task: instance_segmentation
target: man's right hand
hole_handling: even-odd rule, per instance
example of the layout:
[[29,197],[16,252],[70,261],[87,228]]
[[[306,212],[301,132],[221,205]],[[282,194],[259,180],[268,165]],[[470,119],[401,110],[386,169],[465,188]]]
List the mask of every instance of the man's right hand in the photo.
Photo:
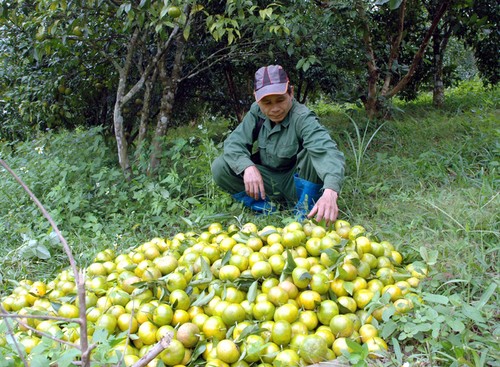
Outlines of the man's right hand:
[[245,169],[243,176],[244,183],[245,187],[245,190],[248,195],[256,200],[265,199],[265,194],[264,183],[260,172],[256,166],[250,166]]

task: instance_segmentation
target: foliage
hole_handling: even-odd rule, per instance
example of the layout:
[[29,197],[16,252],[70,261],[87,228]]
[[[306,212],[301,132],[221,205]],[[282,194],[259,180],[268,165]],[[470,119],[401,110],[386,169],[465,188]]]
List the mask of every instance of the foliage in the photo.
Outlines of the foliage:
[[[251,82],[254,71],[262,64],[281,63],[289,72],[299,99],[315,100],[325,93],[337,101],[360,102],[360,97],[366,93],[366,62],[359,17],[351,1],[287,1],[283,3],[265,3],[254,1],[199,2],[196,6],[189,0],[174,2],[179,10],[191,7],[196,15],[191,25],[187,24],[184,9],[177,19],[168,14],[171,2],[158,3],[154,2],[121,3],[90,0],[82,2],[67,1],[3,2],[0,7],[0,28],[4,36],[0,41],[0,110],[1,117],[0,138],[13,141],[33,136],[46,129],[72,129],[78,126],[111,126],[113,107],[117,93],[119,71],[134,29],[140,29],[140,40],[133,58],[133,67],[127,80],[130,85],[139,80],[146,65],[169,36],[169,32],[177,25],[185,26],[182,32],[187,41],[180,83],[177,89],[170,128],[202,119],[205,111],[227,116],[245,109],[252,100]],[[458,40],[474,47],[480,70],[491,82],[498,73],[491,54],[494,37],[487,37],[497,22],[498,7],[488,6],[489,2],[475,2],[472,8],[467,0],[456,4],[461,26]],[[361,2],[369,8],[370,22],[375,37],[374,48],[380,58],[379,69],[386,69],[386,49],[394,33],[395,14],[402,1],[380,1],[373,7],[370,2]],[[401,60],[383,73],[393,73],[396,80],[404,74],[426,25],[424,8],[412,8],[406,24],[408,37],[400,50]],[[129,143],[137,139],[140,113],[143,107],[143,88],[123,108],[126,137]],[[153,86],[149,114],[150,118],[158,115],[162,87],[157,80]],[[169,70],[175,56],[172,47],[165,60]],[[236,90],[234,94],[226,81],[231,76]],[[455,66],[450,59],[449,70]]]

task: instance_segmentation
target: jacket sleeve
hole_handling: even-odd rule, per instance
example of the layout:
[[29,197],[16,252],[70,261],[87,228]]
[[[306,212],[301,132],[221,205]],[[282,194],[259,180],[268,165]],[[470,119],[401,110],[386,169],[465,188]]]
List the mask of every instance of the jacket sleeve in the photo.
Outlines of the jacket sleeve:
[[336,143],[331,137],[329,133],[323,125],[321,125],[316,115],[313,112],[309,111],[302,116],[301,123],[297,125],[304,149],[306,149],[319,178],[324,182],[323,189],[332,189],[339,193],[344,179],[345,165],[345,159],[344,155],[338,148]]
[[259,118],[258,114],[259,108],[255,102],[245,116],[243,120],[227,138],[224,143],[223,157],[233,171],[238,175],[242,174],[246,168],[255,164],[251,159],[253,140],[253,130]]

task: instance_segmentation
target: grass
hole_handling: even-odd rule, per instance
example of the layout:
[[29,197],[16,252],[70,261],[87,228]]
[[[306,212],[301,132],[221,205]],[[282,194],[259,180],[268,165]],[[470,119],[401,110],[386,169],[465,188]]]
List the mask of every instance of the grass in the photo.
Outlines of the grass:
[[[445,297],[438,298],[428,295],[429,300],[419,316],[421,329],[435,313],[444,320],[434,328],[412,335],[411,327],[419,321],[401,319],[398,328],[402,355],[396,354],[394,365],[407,361],[417,364],[488,366],[498,362],[498,342],[500,331],[498,320],[499,244],[500,177],[498,172],[500,151],[499,98],[498,88],[486,90],[477,83],[469,83],[447,92],[447,106],[441,110],[432,109],[430,95],[423,95],[413,103],[395,102],[394,118],[384,124],[368,123],[359,111],[322,102],[313,106],[347,158],[347,176],[339,201],[341,217],[391,242],[409,259],[421,259],[422,252],[438,254],[431,275],[424,287],[426,292]],[[115,157],[114,145],[107,144],[100,129],[44,134],[31,141],[11,146],[4,142],[0,146],[0,156],[19,174],[51,213],[72,246],[80,264],[87,265],[98,251],[111,247],[120,252],[157,236],[167,237],[181,231],[202,230],[212,221],[224,224],[253,222],[262,227],[267,224],[284,225],[293,219],[285,212],[269,217],[256,216],[242,208],[212,184],[209,167],[211,161],[221,150],[221,142],[227,132],[228,121],[211,117],[194,127],[184,127],[172,132],[165,142],[165,155],[158,180],[138,174],[131,183],[124,182]],[[5,295],[21,278],[50,279],[68,264],[58,242],[53,240],[49,226],[22,190],[4,170],[0,170],[0,251],[5,255],[0,262],[1,289]],[[467,328],[458,333],[451,327],[459,321]],[[137,171],[146,160],[139,157],[136,163]],[[475,314],[468,307],[479,310]]]

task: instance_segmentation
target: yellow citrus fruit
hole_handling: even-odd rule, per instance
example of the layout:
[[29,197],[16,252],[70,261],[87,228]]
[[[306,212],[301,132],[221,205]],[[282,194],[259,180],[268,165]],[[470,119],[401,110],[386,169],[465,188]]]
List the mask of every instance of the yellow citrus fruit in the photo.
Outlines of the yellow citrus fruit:
[[238,360],[240,356],[240,352],[238,347],[233,340],[227,339],[219,341],[216,347],[216,352],[217,358],[228,364],[234,363]]
[[78,318],[79,316],[79,311],[78,307],[72,304],[65,303],[60,306],[60,307],[58,311],[58,315],[61,317],[72,319],[73,318]]
[[225,265],[220,268],[219,273],[219,279],[225,281],[233,281],[237,279],[241,274],[241,272],[239,268],[234,265]]
[[330,288],[330,281],[328,277],[325,273],[317,273],[313,274],[310,283],[311,290],[315,291],[321,295],[326,294]]
[[365,324],[360,327],[359,331],[358,331],[362,342],[364,343],[369,339],[378,336],[378,331],[376,327],[374,325],[370,324]]
[[215,339],[220,340],[224,339],[227,331],[227,328],[220,316],[210,316],[205,322],[202,327],[202,331],[206,338],[211,339]]
[[355,312],[357,308],[357,304],[355,300],[351,297],[347,296],[342,296],[337,298],[337,302],[339,306],[339,309],[341,313],[353,313]]
[[355,265],[351,263],[346,262],[342,264],[337,268],[339,274],[339,278],[346,281],[350,281],[354,280],[357,276],[358,271]]
[[173,315],[171,325],[174,326],[181,325],[185,323],[190,321],[190,317],[188,312],[185,310],[178,309],[176,310],[175,310]]
[[308,331],[313,331],[317,326],[319,322],[318,317],[316,312],[311,310],[304,310],[299,313],[299,317],[298,320],[303,323],[306,327]]
[[301,267],[297,267],[293,269],[292,274],[293,283],[300,289],[304,289],[308,287],[309,284],[312,277],[311,276],[307,269]]
[[266,342],[261,336],[252,334],[247,336],[242,346],[242,353],[244,356],[244,361],[249,362],[247,363],[252,363],[260,361],[260,356]]
[[275,285],[268,290],[267,295],[267,299],[276,306],[280,306],[287,303],[289,299],[289,296],[286,290],[281,287],[277,285]]
[[277,355],[280,351],[280,347],[276,344],[272,342],[267,342],[264,348],[261,352],[261,357],[263,362],[266,363],[272,363],[275,359]]
[[246,316],[246,312],[242,305],[238,303],[231,303],[226,306],[222,312],[221,317],[226,326],[230,327],[245,320]]
[[335,230],[336,230],[342,227],[351,227],[350,223],[348,221],[339,219],[335,221],[334,226]]
[[274,304],[269,301],[265,300],[267,301],[257,302],[255,303],[252,308],[253,318],[259,321],[266,321],[273,320],[274,315],[275,311],[276,308],[275,308]]
[[299,294],[298,301],[300,306],[306,310],[314,310],[321,302],[322,301],[321,296],[318,292],[311,290],[304,290]]
[[332,332],[336,338],[343,337],[350,337],[354,330],[354,325],[352,320],[346,315],[336,315],[332,317],[329,325]]
[[163,352],[160,353],[160,357],[163,362],[168,366],[174,366],[179,364],[183,361],[185,354],[185,348],[181,342],[175,339],[172,339],[169,345],[165,348]]
[[259,261],[257,261],[251,268],[251,274],[255,279],[264,278],[268,278],[273,272],[273,268],[271,264],[267,261],[263,260]]
[[316,334],[322,337],[327,343],[328,349],[332,346],[334,339],[335,341],[335,337],[329,327],[330,326],[322,325],[315,330],[315,334]]
[[298,319],[299,311],[297,306],[289,303],[286,304],[281,306],[276,309],[274,315],[274,321],[279,321],[281,320],[289,322],[287,323],[292,323],[296,321]]
[[292,329],[291,324],[283,320],[279,320],[274,323],[271,334],[271,341],[278,345],[283,346],[287,345],[291,341],[292,333]]
[[158,326],[168,325],[171,324],[173,317],[173,311],[169,304],[160,304],[154,309],[152,319],[153,323]]
[[307,363],[310,364],[322,362],[326,360],[326,358],[328,347],[327,342],[319,335],[316,334],[306,335],[300,347],[299,352],[300,357]]
[[175,338],[176,336],[176,331],[173,326],[169,325],[164,325],[160,327],[159,327],[156,333],[156,340],[159,341],[164,338],[167,334],[169,334]]
[[200,338],[200,330],[198,326],[194,323],[188,322],[180,325],[177,331],[176,338],[178,340],[183,344],[185,348],[191,348],[195,347],[198,342]]
[[284,349],[276,354],[272,365],[277,367],[279,366],[296,367],[300,366],[300,358],[298,354],[295,350],[291,349]]
[[128,331],[132,334],[136,333],[137,329],[138,331],[139,324],[136,318],[134,317],[129,313],[123,313],[118,317],[117,321],[117,325],[121,332],[122,331]]
[[344,286],[346,282],[342,279],[336,278],[330,282],[330,289],[334,292],[337,297],[343,296],[347,296],[349,294],[348,293]]
[[402,298],[394,301],[393,303],[395,307],[397,315],[398,314],[403,314],[408,312],[412,310],[414,306],[413,307],[413,303],[410,299]]
[[402,292],[400,288],[394,284],[390,284],[385,286],[384,286],[381,291],[381,294],[389,293],[390,295],[390,300],[394,302],[395,301],[403,297]]
[[282,236],[281,244],[286,248],[293,248],[298,247],[301,243],[302,237],[298,230],[292,230],[283,233]]
[[369,356],[373,358],[382,357],[383,355],[388,349],[387,343],[381,338],[377,336],[370,338],[364,342],[367,345],[369,353]]
[[103,314],[101,315],[100,315],[95,324],[95,328],[98,329],[103,329],[107,331],[109,335],[113,334],[117,325],[117,320],[115,316],[108,314]]
[[334,343],[333,341],[332,349],[336,356],[341,356],[347,353],[352,353],[353,349],[349,347],[348,346],[345,337],[341,337],[336,339],[335,339]]
[[368,289],[360,289],[353,294],[353,298],[357,304],[357,308],[362,309],[364,309],[372,299],[374,296],[374,292]]
[[336,302],[332,300],[326,299],[328,300],[323,300],[320,304],[318,310],[318,319],[321,324],[326,325],[330,325],[330,322],[333,317],[339,314],[339,308]]
[[169,302],[175,310],[188,310],[191,304],[190,298],[186,291],[179,289],[175,289],[177,290],[172,291],[169,296]]
[[158,329],[158,327],[151,322],[147,321],[142,324],[139,327],[137,334],[141,342],[146,345],[151,345],[157,342],[156,337],[156,333]]

